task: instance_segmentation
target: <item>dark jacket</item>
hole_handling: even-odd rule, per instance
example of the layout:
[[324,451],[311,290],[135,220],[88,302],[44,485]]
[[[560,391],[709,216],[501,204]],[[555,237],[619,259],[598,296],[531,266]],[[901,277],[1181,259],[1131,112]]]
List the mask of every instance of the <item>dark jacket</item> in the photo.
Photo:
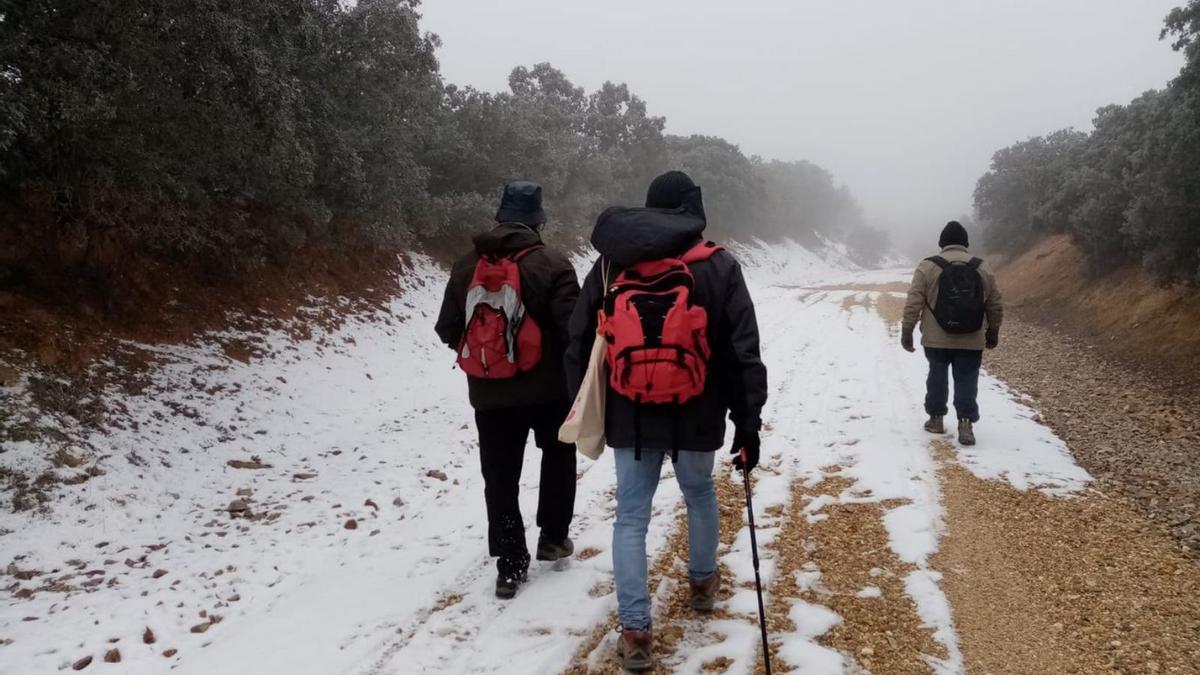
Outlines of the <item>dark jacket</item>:
[[[470,403],[476,410],[486,410],[548,403],[564,400],[568,396],[562,358],[568,342],[567,325],[579,292],[575,270],[563,254],[543,247],[519,260],[522,299],[528,315],[535,320],[543,335],[542,358],[534,368],[509,379],[481,379],[468,376]],[[475,250],[463,256],[453,265],[435,330],[443,342],[453,349],[458,349],[465,327],[466,292],[481,254],[501,254],[514,252],[541,243],[540,235],[533,229],[522,224],[504,223],[474,238]]]
[[[709,259],[689,266],[696,281],[692,300],[708,312],[708,339],[713,351],[704,392],[681,406],[641,404],[640,417],[641,446],[648,449],[676,449],[715,452],[724,442],[726,412],[735,427],[757,430],[761,427],[760,414],[767,397],[767,371],[760,357],[759,337],[754,308],[739,265],[731,253],[722,250]],[[604,296],[602,268],[611,265],[610,282],[622,268],[641,261],[678,256],[700,240],[705,221],[684,214],[647,209],[611,209],[601,216],[591,240],[601,255],[586,278],[570,324],[570,342],[565,359],[571,397],[580,386],[595,337],[597,314]],[[608,445],[615,447],[635,447],[635,403],[609,389],[606,404],[606,432]]]

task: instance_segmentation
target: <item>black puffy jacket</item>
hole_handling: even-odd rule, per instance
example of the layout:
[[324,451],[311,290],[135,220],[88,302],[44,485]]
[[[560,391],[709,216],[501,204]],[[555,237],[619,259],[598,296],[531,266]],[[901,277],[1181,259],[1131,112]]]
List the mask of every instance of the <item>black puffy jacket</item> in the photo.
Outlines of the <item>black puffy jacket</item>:
[[[689,266],[695,280],[692,300],[708,312],[708,340],[713,352],[706,386],[701,395],[679,406],[642,404],[639,411],[633,402],[609,389],[606,402],[606,442],[613,447],[636,447],[636,427],[640,427],[641,445],[645,449],[715,451],[724,443],[726,412],[735,427],[757,431],[761,425],[761,410],[767,399],[767,373],[760,357],[759,336],[754,307],[739,264],[731,253],[722,250],[709,259]],[[595,337],[597,314],[604,297],[603,268],[611,265],[610,282],[619,270],[640,261],[679,256],[700,240],[705,224],[702,218],[679,211],[610,208],[599,218],[591,240],[601,255],[586,278],[570,322],[570,340],[565,359],[569,386],[572,398],[580,386]]]
[[[574,268],[563,254],[542,247],[520,259],[521,295],[528,314],[539,326],[543,335],[542,358],[534,368],[507,379],[481,379],[468,376],[470,403],[478,411],[556,402],[567,398],[567,387],[563,364],[563,355],[568,342],[567,325],[580,290]],[[526,225],[506,223],[474,238],[475,250],[463,256],[453,265],[435,330],[443,342],[453,349],[458,349],[465,327],[466,293],[480,255],[510,253],[543,243],[537,231]]]

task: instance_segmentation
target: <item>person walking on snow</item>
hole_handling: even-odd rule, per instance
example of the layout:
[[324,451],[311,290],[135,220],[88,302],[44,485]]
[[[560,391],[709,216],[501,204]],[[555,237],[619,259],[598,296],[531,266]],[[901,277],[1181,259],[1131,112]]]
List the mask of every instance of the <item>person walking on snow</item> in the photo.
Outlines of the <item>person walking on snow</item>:
[[700,190],[684,172],[672,171],[656,178],[649,187],[645,208],[610,208],[599,217],[590,241],[601,255],[586,278],[571,321],[566,363],[572,396],[579,389],[599,323],[607,346],[606,438],[616,457],[617,505],[613,537],[613,563],[622,632],[617,653],[626,670],[644,670],[652,667],[652,635],[646,536],[662,464],[670,456],[687,507],[691,606],[700,611],[711,611],[720,585],[716,556],[718,544],[718,510],[713,478],[714,456],[724,443],[726,412],[735,426],[733,453],[745,450],[746,462],[737,457],[733,463],[747,472],[759,463],[760,414],[767,397],[766,369],[761,360],[755,310],[740,267],[731,254],[701,237],[706,224]]
[[929,366],[926,388],[925,410],[929,417],[923,428],[934,434],[945,434],[944,416],[948,413],[947,402],[949,395],[948,370],[953,370],[955,411],[958,419],[958,438],[963,445],[975,445],[974,425],[980,418],[977,400],[978,378],[984,349],[993,349],[998,345],[1003,313],[1002,297],[993,275],[986,263],[968,252],[968,232],[959,222],[951,221],[944,227],[939,240],[940,254],[923,260],[916,269],[908,293],[902,321],[901,344],[909,352],[914,352],[913,331],[919,322],[922,336],[921,341]]
[[531,429],[542,456],[536,524],[540,527],[536,559],[552,561],[572,555],[574,546],[567,533],[573,516],[576,482],[575,446],[557,441],[557,430],[570,407],[562,358],[568,341],[567,325],[579,292],[575,270],[563,254],[545,247],[539,234],[546,219],[542,206],[542,186],[528,181],[514,181],[505,186],[494,229],[474,237],[474,248],[453,265],[435,330],[443,342],[458,352],[458,363],[468,375],[469,400],[475,411],[488,522],[489,554],[498,558],[497,597],[512,598],[526,577],[530,559],[518,497],[525,445]]

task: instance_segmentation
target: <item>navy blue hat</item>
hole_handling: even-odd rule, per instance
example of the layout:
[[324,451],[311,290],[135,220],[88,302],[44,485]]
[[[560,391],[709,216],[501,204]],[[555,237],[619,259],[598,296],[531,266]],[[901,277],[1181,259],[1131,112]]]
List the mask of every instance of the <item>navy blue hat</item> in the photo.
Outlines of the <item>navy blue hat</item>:
[[524,180],[516,180],[510,182],[505,186],[499,208],[495,217],[496,222],[505,223],[509,222],[520,223],[532,226],[538,226],[546,223],[546,217],[542,207],[542,186],[535,182]]
[[951,245],[959,245],[965,247],[969,246],[968,234],[965,228],[958,221],[950,221],[943,230],[939,238],[939,247],[944,248]]

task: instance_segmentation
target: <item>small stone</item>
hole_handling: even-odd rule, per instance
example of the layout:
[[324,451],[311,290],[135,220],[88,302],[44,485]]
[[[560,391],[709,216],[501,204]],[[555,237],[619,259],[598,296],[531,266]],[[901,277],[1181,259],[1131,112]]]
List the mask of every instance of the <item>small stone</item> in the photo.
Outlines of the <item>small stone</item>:
[[405,502],[401,497],[396,497],[392,502],[393,506],[400,507],[404,506]]
[[368,498],[364,503],[364,506],[371,508],[378,512],[379,506],[371,499]]
[[866,647],[861,648],[859,652],[861,656],[865,657],[869,657],[874,655],[874,649],[868,646],[864,646]]
[[162,656],[169,658],[173,656],[178,653],[178,650],[174,648],[168,648],[162,652]]
[[271,468],[273,465],[263,463],[258,456],[253,456],[248,460],[228,460],[226,464],[232,468],[238,469],[259,470]]
[[144,644],[154,644],[156,641],[156,637],[154,633],[150,627],[146,627],[142,638]]
[[164,569],[157,569],[152,575],[152,579],[158,579],[164,576],[169,573]]
[[65,466],[71,468],[77,468],[83,463],[83,459],[65,450],[59,449],[52,457],[52,462],[59,466]]
[[121,656],[120,652],[116,647],[107,651],[104,657],[104,661],[108,663],[119,663],[121,660]]
[[247,487],[237,489],[236,495],[240,497],[248,497],[252,495],[252,489]]
[[5,366],[0,366],[0,386],[8,387],[9,386],[15,386],[20,378],[18,371],[13,368]]
[[442,481],[448,480],[447,476],[442,470],[432,469],[426,472],[426,476],[432,478]]
[[86,668],[92,663],[93,657],[89,655],[82,658],[78,660],[72,664],[72,669],[78,671],[82,670]]
[[348,530],[356,530],[358,526],[357,520],[352,518],[346,521],[344,528]]

